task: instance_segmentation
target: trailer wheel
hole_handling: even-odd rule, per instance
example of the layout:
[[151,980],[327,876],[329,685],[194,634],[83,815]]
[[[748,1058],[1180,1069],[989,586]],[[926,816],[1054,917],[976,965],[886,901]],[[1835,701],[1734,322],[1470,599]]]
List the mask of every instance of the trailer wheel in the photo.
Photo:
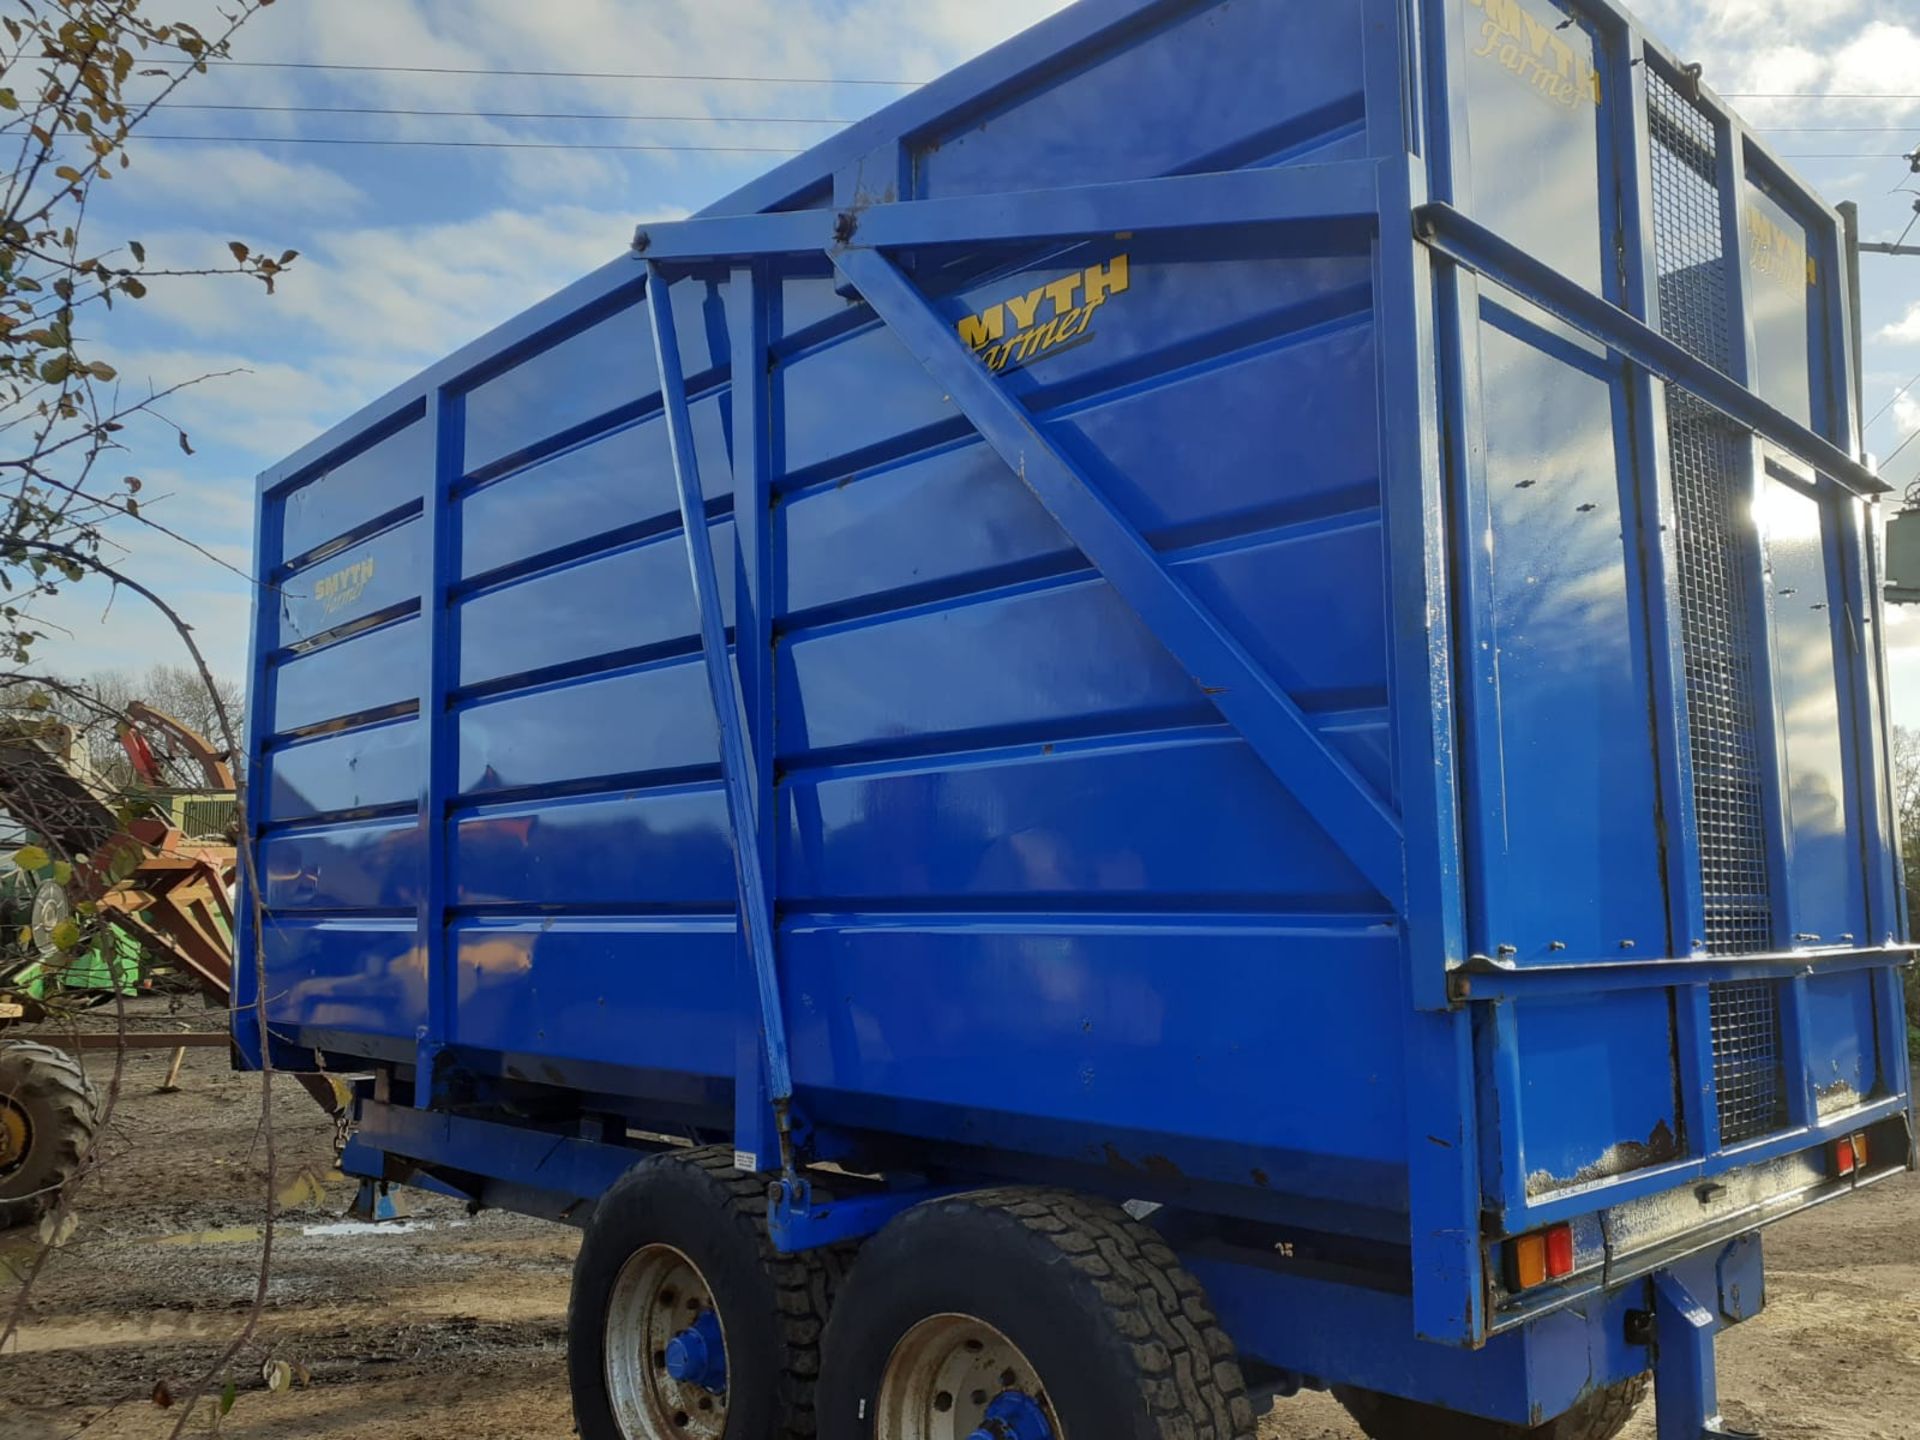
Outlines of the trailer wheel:
[[778,1255],[768,1238],[766,1181],[732,1169],[732,1150],[710,1148],[664,1153],[644,1161],[607,1191],[594,1210],[576,1262],[569,1310],[568,1361],[577,1429],[583,1440],[802,1440],[814,1434],[814,1387],[827,1308],[845,1263],[844,1250]]
[[1255,1423],[1231,1340],[1217,1323],[1200,1286],[1153,1231],[1109,1204],[1058,1191],[1005,1189],[930,1201],[904,1213],[865,1245],[828,1326],[820,1394],[822,1440],[967,1440],[1251,1440]]
[[1335,1387],[1333,1393],[1371,1440],[1611,1440],[1623,1430],[1648,1393],[1648,1379],[1643,1374],[1589,1394],[1561,1415],[1535,1426],[1492,1421],[1372,1391],[1349,1387]]
[[34,1221],[52,1209],[62,1188],[80,1172],[98,1124],[98,1095],[76,1058],[63,1051],[27,1041],[0,1042],[0,1230]]

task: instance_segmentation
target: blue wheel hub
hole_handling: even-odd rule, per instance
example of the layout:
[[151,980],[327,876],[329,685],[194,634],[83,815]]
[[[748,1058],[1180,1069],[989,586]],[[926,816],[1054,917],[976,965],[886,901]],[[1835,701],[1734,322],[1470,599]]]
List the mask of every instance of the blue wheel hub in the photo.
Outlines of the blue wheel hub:
[[697,1386],[716,1394],[724,1393],[726,1386],[726,1361],[723,1338],[717,1314],[712,1308],[701,1311],[693,1323],[670,1340],[665,1351],[665,1367],[669,1376],[679,1382]]
[[1009,1390],[998,1395],[988,1406],[979,1428],[972,1432],[967,1440],[1054,1440],[1054,1433],[1038,1401],[1023,1392]]

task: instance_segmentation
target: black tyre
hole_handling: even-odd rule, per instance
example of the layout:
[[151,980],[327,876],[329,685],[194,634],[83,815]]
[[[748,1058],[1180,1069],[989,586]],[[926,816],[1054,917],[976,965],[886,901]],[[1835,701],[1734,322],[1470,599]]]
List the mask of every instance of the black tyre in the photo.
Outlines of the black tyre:
[[1213,1315],[1201,1287],[1154,1232],[1111,1204],[1060,1191],[1006,1189],[927,1202],[901,1215],[864,1247],[828,1324],[819,1405],[822,1440],[925,1440],[974,1432],[1014,1436],[1049,1433],[1084,1440],[1252,1440],[1255,1424],[1232,1343]]
[[75,1058],[66,1052],[28,1041],[0,1041],[0,1229],[30,1223],[53,1209],[62,1188],[79,1173],[86,1160],[98,1122],[98,1100],[95,1088]]
[[1592,1393],[1560,1416],[1535,1426],[1487,1420],[1364,1389],[1336,1386],[1333,1393],[1372,1440],[1613,1440],[1625,1427],[1649,1391],[1647,1376],[1638,1376]]
[[767,1237],[767,1180],[733,1170],[730,1150],[711,1148],[665,1153],[643,1162],[608,1190],[596,1206],[576,1262],[569,1312],[568,1361],[576,1424],[582,1440],[802,1440],[814,1434],[814,1389],[827,1310],[846,1259],[841,1249],[780,1256]]

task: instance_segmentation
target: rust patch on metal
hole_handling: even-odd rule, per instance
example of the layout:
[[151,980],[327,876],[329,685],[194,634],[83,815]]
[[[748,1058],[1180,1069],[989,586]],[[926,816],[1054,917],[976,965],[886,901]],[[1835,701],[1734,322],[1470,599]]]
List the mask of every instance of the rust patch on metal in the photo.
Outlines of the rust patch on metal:
[[1673,1130],[1665,1120],[1660,1120],[1645,1141],[1623,1141],[1611,1146],[1599,1157],[1570,1176],[1560,1178],[1545,1170],[1533,1172],[1527,1179],[1528,1196],[1589,1184],[1678,1158],[1679,1149]]

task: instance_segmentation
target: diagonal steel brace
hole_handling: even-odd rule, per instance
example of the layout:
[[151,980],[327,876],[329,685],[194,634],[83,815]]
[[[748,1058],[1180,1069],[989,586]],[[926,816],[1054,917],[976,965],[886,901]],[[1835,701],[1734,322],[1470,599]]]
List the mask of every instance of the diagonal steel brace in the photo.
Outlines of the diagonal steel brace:
[[737,682],[728,653],[720,595],[704,505],[668,281],[657,263],[647,264],[646,300],[652,325],[665,420],[701,636],[703,656],[720,742],[722,772],[731,825],[741,921],[753,965],[759,997],[769,1093],[780,1137],[782,1169],[791,1178],[794,1166],[791,1106],[793,1091],[787,1038],[777,973],[772,908],[750,785],[751,768]]
[[1297,800],[1384,898],[1399,902],[1403,888],[1403,844],[1398,818],[1364,777],[1320,736],[1300,708],[1162,560],[1136,528],[1044,433],[1026,408],[999,384],[891,260],[876,250],[829,251],[832,262],[1033,493],[1089,561],[1132,608]]

